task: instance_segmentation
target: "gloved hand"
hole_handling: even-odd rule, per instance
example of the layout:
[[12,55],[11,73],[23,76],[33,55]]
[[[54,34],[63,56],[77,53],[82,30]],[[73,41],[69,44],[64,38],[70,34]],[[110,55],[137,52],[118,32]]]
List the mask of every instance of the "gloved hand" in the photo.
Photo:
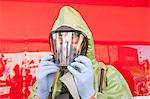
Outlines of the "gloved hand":
[[94,79],[93,66],[91,62],[87,57],[83,56],[77,56],[79,57],[75,58],[75,62],[71,63],[71,66],[66,67],[68,68],[68,69],[73,75],[75,79],[76,84],[79,94],[80,95],[82,99],[89,99],[91,95],[92,96],[93,96],[95,92],[94,89]]
[[46,99],[46,98],[49,94],[50,90],[51,92],[51,87],[53,83],[54,77],[56,73],[59,68],[58,69],[58,65],[53,62],[53,57],[51,53],[50,56],[45,57],[42,59],[40,64],[37,70],[36,71],[37,87],[38,87],[37,91],[37,95],[41,98],[39,99]]

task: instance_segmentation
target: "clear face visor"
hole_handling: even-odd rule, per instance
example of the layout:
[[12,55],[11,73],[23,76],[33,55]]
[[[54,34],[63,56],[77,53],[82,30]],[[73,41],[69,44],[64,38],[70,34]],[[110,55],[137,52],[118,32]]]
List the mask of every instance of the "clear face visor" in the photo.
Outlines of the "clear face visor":
[[63,32],[58,31],[56,32],[52,32],[49,37],[49,40],[50,50],[54,55],[54,57],[55,63],[59,64],[61,66],[67,66],[72,62],[73,62],[76,57],[80,55],[86,55],[87,51],[88,44],[87,39],[80,31],[71,31],[67,32],[63,31]]

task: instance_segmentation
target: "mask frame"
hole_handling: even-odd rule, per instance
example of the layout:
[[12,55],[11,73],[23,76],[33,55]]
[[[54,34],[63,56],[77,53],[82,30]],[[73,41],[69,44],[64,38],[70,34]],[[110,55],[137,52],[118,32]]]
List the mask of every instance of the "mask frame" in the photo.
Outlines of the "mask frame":
[[[55,30],[57,31],[52,31],[49,35],[48,41],[50,49],[50,51],[54,51],[51,53],[56,54],[57,52],[58,51],[53,49],[56,49],[56,44],[55,46],[56,42],[54,45],[54,43],[51,39],[53,35],[53,34],[60,33],[66,33],[64,32],[69,33],[76,33],[76,35],[82,35],[83,37],[83,41],[81,42],[83,42],[82,44],[84,45],[82,45],[81,53],[78,55],[75,56],[78,57],[76,56],[82,55],[86,56],[88,48],[88,40],[87,36],[83,34],[84,33],[78,30]],[[58,61],[57,57],[59,56],[55,55],[54,56],[54,62],[58,64],[61,62],[59,61]],[[64,66],[68,66],[66,65],[64,65],[60,64],[60,67]],[[85,43],[87,44],[83,44],[84,42]]]

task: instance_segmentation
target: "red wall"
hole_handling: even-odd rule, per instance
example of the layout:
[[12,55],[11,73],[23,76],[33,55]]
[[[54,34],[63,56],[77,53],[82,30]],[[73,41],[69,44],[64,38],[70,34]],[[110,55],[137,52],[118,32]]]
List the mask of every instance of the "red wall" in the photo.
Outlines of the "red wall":
[[[27,98],[31,91],[31,87],[35,80],[35,71],[39,63],[41,58],[49,53],[48,38],[51,28],[58,15],[60,8],[64,5],[69,5],[73,7],[80,12],[92,32],[95,44],[95,48],[96,58],[98,61],[102,61],[107,64],[111,64],[115,66],[120,72],[124,77],[128,83],[133,95],[149,95],[149,92],[146,86],[148,81],[149,83],[150,81],[149,77],[150,71],[149,67],[150,65],[149,59],[145,59],[139,58],[139,51],[137,46],[146,46],[146,49],[149,49],[150,41],[150,24],[149,16],[150,12],[148,2],[148,0],[130,0],[132,1],[124,0],[123,1],[117,0],[111,0],[107,1],[101,0],[91,1],[83,2],[85,1],[79,2],[74,0],[70,1],[57,2],[53,0],[51,2],[47,0],[32,0],[28,1],[24,0],[1,0],[0,3],[0,55],[1,53],[0,62],[0,98],[17,97],[22,97]],[[18,71],[20,74],[19,78],[21,90],[19,96],[11,96],[13,92],[13,94],[18,91],[12,91],[13,86],[12,81],[15,76],[15,71]],[[19,65],[19,71],[14,69],[17,64]],[[148,50],[144,50],[144,52],[148,54]],[[137,48],[130,47],[126,47],[131,45]]]

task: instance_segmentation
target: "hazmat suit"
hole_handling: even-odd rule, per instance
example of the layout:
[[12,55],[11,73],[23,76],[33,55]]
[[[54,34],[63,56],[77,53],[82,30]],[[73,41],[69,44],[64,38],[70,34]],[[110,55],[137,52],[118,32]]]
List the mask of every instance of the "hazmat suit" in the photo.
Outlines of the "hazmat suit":
[[[72,8],[68,6],[63,6],[65,7],[61,8],[59,15],[56,21],[53,26],[52,31],[54,31],[58,29],[59,27],[63,26],[67,26],[79,31],[82,31],[83,34],[87,36],[88,42],[88,46],[86,56],[87,57],[91,60],[94,70],[94,84],[93,84],[95,91],[95,95],[93,96],[97,99],[131,99],[132,97],[132,95],[129,88],[127,83],[123,77],[113,66],[109,65],[105,65],[105,64],[101,62],[97,62],[95,58],[94,51],[94,45],[93,41],[92,34],[87,25],[83,19],[77,11]],[[55,90],[55,96],[59,95],[59,94],[61,90],[62,81],[60,80],[58,80],[56,85],[57,86]],[[33,89],[29,98],[30,99],[35,99],[37,90],[36,82],[35,85],[34,84]],[[101,71],[102,67],[104,70],[104,75],[102,81],[102,93],[99,92],[101,75]]]

